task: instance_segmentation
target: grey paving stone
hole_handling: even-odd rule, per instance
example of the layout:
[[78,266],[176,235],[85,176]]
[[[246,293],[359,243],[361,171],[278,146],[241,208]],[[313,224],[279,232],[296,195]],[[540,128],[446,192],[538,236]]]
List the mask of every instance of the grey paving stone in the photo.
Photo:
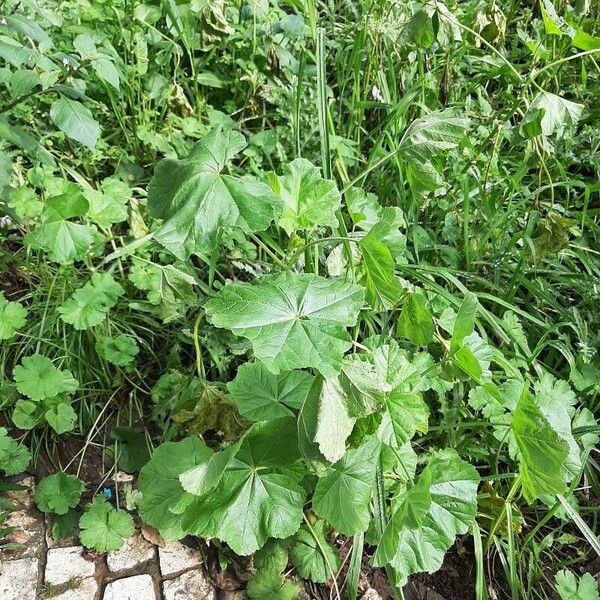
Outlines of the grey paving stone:
[[156,600],[156,598],[153,581],[150,575],[144,574],[117,580],[108,584],[104,592],[103,600]]
[[160,569],[163,576],[167,576],[197,567],[202,564],[202,558],[201,554],[198,550],[190,548],[178,542],[167,542],[164,548],[159,548]]
[[23,558],[18,560],[4,561],[1,566],[0,581],[0,598],[3,600],[35,600],[36,596],[38,576],[38,560],[35,558]]
[[126,540],[123,546],[120,550],[109,553],[107,557],[107,562],[109,569],[113,572],[117,572],[133,568],[154,558],[155,554],[154,546],[144,539],[140,534],[137,534]]
[[95,570],[95,564],[85,559],[83,555],[84,549],[80,546],[61,548],[50,549],[47,554],[47,559],[45,573],[45,583],[52,585],[58,585],[63,584],[75,579],[83,579],[94,576]]
[[163,588],[164,600],[216,600],[216,593],[209,581],[205,577],[201,570],[190,570],[175,578],[163,582]]
[[93,578],[87,578],[83,580],[74,582],[72,587],[56,595],[52,596],[52,600],[94,600],[99,586]]

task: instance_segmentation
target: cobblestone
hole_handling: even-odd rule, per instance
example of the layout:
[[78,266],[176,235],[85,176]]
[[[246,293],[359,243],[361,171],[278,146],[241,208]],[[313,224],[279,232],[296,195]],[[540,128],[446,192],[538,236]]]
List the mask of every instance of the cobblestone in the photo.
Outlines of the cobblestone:
[[156,600],[156,598],[153,581],[150,575],[144,574],[121,579],[108,584],[105,590],[103,600]]
[[206,579],[201,570],[192,570],[186,572],[174,579],[163,582],[164,600],[216,600],[216,595],[212,586]]
[[56,542],[51,539],[52,519],[37,510],[33,499],[34,479],[28,478],[20,482],[29,489],[8,494],[16,510],[9,515],[6,525],[16,527],[10,539],[23,545],[21,550],[0,552],[0,600],[217,600],[216,590],[205,575],[200,551],[178,542],[164,542],[156,531],[148,540],[138,531],[120,550],[104,555],[87,550],[74,539]]

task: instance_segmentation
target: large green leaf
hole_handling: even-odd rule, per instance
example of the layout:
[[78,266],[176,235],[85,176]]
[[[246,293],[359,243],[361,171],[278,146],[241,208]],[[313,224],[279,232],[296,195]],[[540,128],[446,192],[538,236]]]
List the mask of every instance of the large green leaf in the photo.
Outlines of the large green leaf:
[[381,444],[376,438],[367,438],[362,445],[355,449],[348,450],[342,459],[327,470],[317,483],[312,502],[314,512],[333,526],[335,530],[345,535],[350,536],[361,531],[366,531],[370,521],[369,503],[374,489],[375,474],[378,463]]
[[138,486],[143,495],[139,507],[139,512],[142,519],[150,525],[158,529],[163,537],[170,539],[178,539],[186,535],[180,524],[180,518],[169,510],[177,503],[185,493],[179,479],[180,474],[205,461],[212,455],[212,451],[206,447],[199,438],[187,438],[179,442],[165,442],[156,449],[148,463],[140,470]]
[[92,230],[85,225],[72,222],[68,219],[84,216],[90,207],[87,201],[80,193],[69,193],[53,197],[47,201],[44,213],[44,221],[38,225],[34,231],[25,237],[25,242],[33,248],[47,251],[51,260],[63,264],[68,264],[83,258],[92,242]]
[[227,543],[238,555],[249,555],[264,545],[269,537],[286,538],[297,531],[302,521],[305,491],[299,484],[300,474],[291,468],[299,457],[295,429],[295,418],[285,417],[255,424],[243,440],[238,451],[225,470],[218,485],[208,493],[191,503],[182,514],[183,526],[188,533],[210,538],[215,537]]
[[584,106],[565,99],[560,96],[544,91],[540,91],[531,103],[523,118],[521,129],[525,136],[529,138],[537,135],[563,137],[568,130],[576,125],[582,114]]
[[569,448],[567,442],[563,441],[551,426],[527,389],[524,389],[512,419],[512,430],[519,452],[520,471],[523,493],[526,500],[530,503],[544,494],[564,494],[567,487],[561,472],[569,453]]
[[347,397],[337,378],[323,380],[318,399],[318,407],[314,433],[311,440],[317,444],[322,455],[330,462],[336,462],[343,456],[346,450],[346,441],[352,431],[355,421],[348,412]]
[[479,476],[475,468],[463,461],[454,450],[447,449],[433,454],[415,486],[408,491],[386,527],[374,558],[374,564],[378,566],[389,565],[394,567],[404,582],[411,574],[422,571],[433,572],[440,568],[446,552],[454,542],[457,535],[466,533],[474,521],[477,510],[477,491]]
[[338,224],[336,214],[341,202],[341,195],[337,188],[335,181],[323,179],[319,169],[305,159],[299,158],[286,165],[283,175],[272,179],[272,186],[277,194],[282,200],[284,207],[277,223],[290,235],[295,231],[299,230],[310,229],[318,225],[334,227]]
[[398,322],[398,334],[409,339],[414,345],[426,345],[432,341],[434,332],[432,317],[427,307],[425,296],[421,293],[410,293],[402,305],[402,310]]
[[447,109],[430,113],[412,122],[407,128],[399,144],[399,155],[407,164],[407,173],[411,187],[418,193],[432,190],[438,187],[441,182],[439,167],[435,163],[436,158],[457,147],[466,136],[469,124],[468,118],[457,116],[453,109]]
[[386,241],[386,237],[392,229],[397,229],[398,220],[396,211],[399,209],[387,208],[383,211],[381,220],[372,227],[367,234],[360,242],[360,247],[362,254],[365,274],[366,298],[374,309],[392,309],[400,298],[402,293],[402,286],[399,279],[395,274],[395,260]]
[[57,127],[66,135],[82,144],[92,150],[94,149],[100,132],[100,127],[98,122],[94,119],[90,110],[80,102],[63,96],[62,96],[52,104],[50,110],[50,117]]
[[267,420],[279,417],[293,415],[292,409],[300,409],[314,381],[314,377],[304,371],[291,371],[276,375],[272,373],[261,363],[247,363],[239,367],[235,379],[227,385],[230,394],[238,406],[241,415],[253,421]]
[[265,230],[281,209],[281,202],[267,185],[250,176],[236,177],[222,172],[234,156],[244,149],[246,144],[243,136],[233,131],[226,131],[219,128],[212,131],[195,146],[187,158],[181,160],[165,159],[158,164],[148,189],[148,210],[153,217],[164,220],[154,238],[181,260],[186,260],[191,254],[211,252],[216,246],[219,229],[237,226],[248,232]]
[[234,334],[251,339],[255,355],[274,373],[306,367],[314,367],[327,377],[337,375],[341,369],[343,353],[351,347],[351,341],[345,327],[355,325],[363,300],[363,292],[359,287],[352,284],[329,280],[313,274],[298,274],[287,272],[277,275],[264,276],[252,284],[228,284],[212,299],[207,302],[205,308],[209,319],[215,326],[230,329]]

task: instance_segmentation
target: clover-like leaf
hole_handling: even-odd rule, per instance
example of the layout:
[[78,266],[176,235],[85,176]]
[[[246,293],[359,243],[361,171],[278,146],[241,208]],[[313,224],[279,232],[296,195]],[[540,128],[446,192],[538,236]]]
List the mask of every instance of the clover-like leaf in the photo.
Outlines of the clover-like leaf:
[[454,542],[457,535],[465,533],[474,521],[477,511],[477,491],[479,476],[475,468],[463,461],[453,449],[447,449],[433,454],[414,487],[409,489],[385,529],[374,558],[374,564],[378,566],[391,565],[396,569],[403,582],[412,574],[422,571],[433,572],[440,568],[446,551]]
[[274,373],[306,367],[315,367],[325,376],[337,375],[340,371],[344,352],[350,348],[351,341],[345,327],[355,325],[363,300],[363,292],[359,287],[352,284],[329,280],[313,274],[287,273],[265,276],[251,284],[228,284],[213,298],[207,302],[205,308],[210,320],[215,326],[230,329],[234,334],[248,338],[252,343],[255,355]]
[[131,364],[135,359],[139,351],[136,340],[132,336],[124,334],[120,334],[114,337],[108,336],[99,337],[96,343],[96,351],[101,357],[109,362],[118,366],[125,366]]
[[94,549],[100,552],[114,551],[121,548],[125,539],[134,534],[134,523],[132,517],[123,510],[114,508],[103,496],[96,496],[88,506],[79,521],[81,542],[85,547]]
[[239,367],[235,379],[227,385],[229,393],[238,406],[241,415],[253,421],[259,421],[292,415],[292,409],[300,409],[314,381],[314,377],[304,371],[291,371],[276,375],[272,373],[261,363],[247,363]]
[[54,366],[51,360],[39,354],[22,359],[22,363],[13,369],[13,376],[18,391],[35,401],[53,397],[63,393],[73,393],[78,387],[78,383],[69,370],[61,370]]
[[84,257],[92,242],[92,231],[88,226],[73,222],[69,219],[85,215],[89,208],[88,202],[80,193],[76,192],[53,197],[47,201],[43,217],[43,222],[37,226],[35,230],[25,237],[25,241],[31,248],[45,250],[52,261],[62,264],[69,264]]
[[292,467],[299,457],[295,431],[295,418],[285,417],[255,424],[244,438],[233,460],[229,463],[216,487],[190,504],[182,514],[184,530],[191,534],[217,538],[227,543],[237,554],[248,555],[263,546],[270,537],[285,538],[297,532],[303,517],[304,489],[299,484],[301,474]]
[[306,159],[299,158],[286,165],[283,175],[272,179],[272,187],[283,202],[284,207],[278,222],[288,235],[298,230],[310,229],[318,225],[333,227],[337,226],[336,210],[340,207],[341,197],[335,181],[323,179],[319,169]]
[[109,273],[94,273],[90,281],[81,288],[77,289],[72,295],[58,310],[63,320],[79,331],[97,325],[105,319],[108,312],[117,302],[119,297],[124,294],[124,290],[120,284],[116,282]]
[[239,227],[247,232],[260,231],[267,228],[281,208],[281,202],[267,185],[250,176],[239,177],[222,173],[234,156],[243,150],[246,144],[244,137],[238,133],[217,128],[195,145],[188,157],[182,160],[164,159],[158,165],[148,189],[148,210],[152,216],[164,222],[153,237],[178,258],[185,261],[193,253],[207,253],[214,249],[219,229],[224,228]]
[[35,498],[38,508],[44,512],[53,512],[59,515],[65,514],[71,509],[76,507],[79,502],[82,493],[84,489],[84,483],[76,477],[62,472],[58,472],[42,479],[39,483],[36,489]]
[[304,525],[294,536],[290,549],[290,559],[301,577],[317,583],[324,583],[336,576],[341,564],[340,558],[336,549],[326,540],[323,521],[317,521],[310,529]]
[[27,310],[23,305],[18,302],[12,302],[7,300],[2,292],[0,292],[0,340],[9,340],[15,336],[20,328],[26,324]]

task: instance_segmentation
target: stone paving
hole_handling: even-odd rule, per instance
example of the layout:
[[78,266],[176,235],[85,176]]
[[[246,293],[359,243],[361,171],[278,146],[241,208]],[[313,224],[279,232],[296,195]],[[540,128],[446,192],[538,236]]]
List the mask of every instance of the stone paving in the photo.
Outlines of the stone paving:
[[28,487],[27,491],[7,493],[17,509],[11,515],[4,526],[17,528],[9,540],[23,545],[21,550],[0,552],[0,600],[217,600],[217,593],[205,575],[200,552],[177,542],[167,542],[160,546],[150,543],[138,532],[118,551],[105,554],[100,554],[86,550],[74,540],[55,542],[50,535],[50,524],[37,509],[33,501],[33,480],[29,478],[20,482]]

